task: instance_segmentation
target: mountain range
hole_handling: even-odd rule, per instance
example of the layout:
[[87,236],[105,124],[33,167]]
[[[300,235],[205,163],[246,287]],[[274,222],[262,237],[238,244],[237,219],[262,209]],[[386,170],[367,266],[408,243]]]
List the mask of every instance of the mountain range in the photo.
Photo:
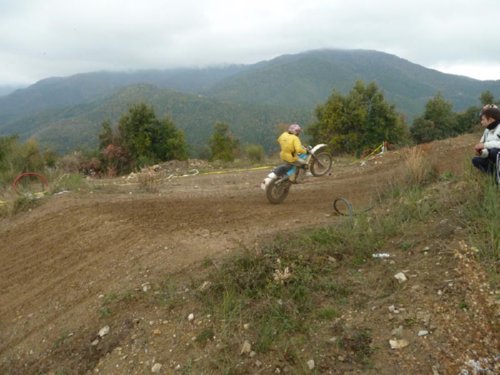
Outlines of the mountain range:
[[170,116],[177,127],[183,130],[194,155],[203,150],[216,122],[226,122],[234,134],[244,143],[262,144],[268,152],[274,148],[278,123],[298,122],[305,125],[314,121],[314,109],[325,102],[334,90],[347,95],[356,81],[375,82],[382,91],[387,101],[395,106],[397,111],[403,114],[409,123],[424,112],[425,103],[439,92],[452,103],[456,112],[478,104],[481,92],[490,91],[496,98],[500,97],[500,81],[481,81],[466,77],[442,73],[383,52],[366,50],[315,50],[297,54],[281,56],[271,60],[248,65],[231,65],[214,67],[118,72],[96,72],[77,74],[72,76],[48,78],[0,97],[0,136],[18,134],[22,140],[35,136],[43,147],[50,147],[61,153],[83,148],[95,148],[102,122],[108,120],[115,124],[131,105],[141,102],[153,106],[158,117]]

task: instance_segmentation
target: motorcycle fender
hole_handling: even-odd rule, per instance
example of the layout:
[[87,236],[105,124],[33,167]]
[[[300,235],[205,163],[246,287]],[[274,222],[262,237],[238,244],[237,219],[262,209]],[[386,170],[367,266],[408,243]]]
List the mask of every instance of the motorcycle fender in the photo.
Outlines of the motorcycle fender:
[[310,152],[313,154],[317,153],[320,150],[327,147],[327,144],[319,144],[315,146],[314,146]]

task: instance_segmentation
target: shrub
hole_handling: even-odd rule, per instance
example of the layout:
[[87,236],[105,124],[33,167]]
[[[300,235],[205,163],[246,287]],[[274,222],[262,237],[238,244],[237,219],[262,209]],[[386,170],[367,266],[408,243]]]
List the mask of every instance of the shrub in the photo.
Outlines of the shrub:
[[219,160],[227,162],[233,162],[239,151],[239,142],[233,135],[230,130],[228,125],[223,123],[216,123],[214,127],[214,132],[209,140],[209,145],[211,153],[211,160]]
[[262,145],[250,144],[252,145],[247,145],[245,149],[245,152],[250,161],[254,163],[259,163],[263,160],[265,155],[263,146]]

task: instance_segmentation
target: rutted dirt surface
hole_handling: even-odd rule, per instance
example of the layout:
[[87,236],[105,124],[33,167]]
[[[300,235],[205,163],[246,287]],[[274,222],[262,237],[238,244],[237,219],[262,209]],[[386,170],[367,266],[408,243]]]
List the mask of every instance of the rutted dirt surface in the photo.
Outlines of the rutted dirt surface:
[[[133,184],[126,184],[125,180],[105,181],[106,186],[89,192],[70,192],[54,196],[38,207],[0,222],[0,369],[22,374],[22,365],[43,361],[43,356],[71,332],[96,328],[95,320],[104,296],[119,290],[129,290],[143,286],[145,282],[189,269],[209,257],[214,258],[239,250],[243,246],[250,248],[267,236],[296,229],[334,223],[337,219],[332,210],[333,200],[339,197],[347,198],[356,210],[368,209],[376,200],[381,186],[388,181],[403,161],[402,153],[397,150],[372,159],[361,166],[359,162],[335,164],[331,175],[320,178],[310,178],[293,187],[286,201],[280,205],[270,205],[258,185],[269,170],[247,170],[173,178],[160,184],[154,193],[146,193]],[[463,137],[458,140],[441,142],[432,152],[442,156],[441,168],[459,173],[475,137]],[[453,160],[445,155],[461,155]],[[143,373],[151,372],[148,366]]]

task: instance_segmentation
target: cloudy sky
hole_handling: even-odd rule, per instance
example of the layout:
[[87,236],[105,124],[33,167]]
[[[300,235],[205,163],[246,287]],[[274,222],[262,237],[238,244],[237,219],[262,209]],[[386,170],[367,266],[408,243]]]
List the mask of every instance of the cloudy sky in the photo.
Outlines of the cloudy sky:
[[500,4],[496,0],[233,0],[0,0],[0,84],[30,84],[44,78],[100,70],[128,70],[202,66],[229,63],[249,64],[287,54],[323,48],[370,49],[390,53],[426,67],[479,79],[500,79],[500,26],[499,20]]

